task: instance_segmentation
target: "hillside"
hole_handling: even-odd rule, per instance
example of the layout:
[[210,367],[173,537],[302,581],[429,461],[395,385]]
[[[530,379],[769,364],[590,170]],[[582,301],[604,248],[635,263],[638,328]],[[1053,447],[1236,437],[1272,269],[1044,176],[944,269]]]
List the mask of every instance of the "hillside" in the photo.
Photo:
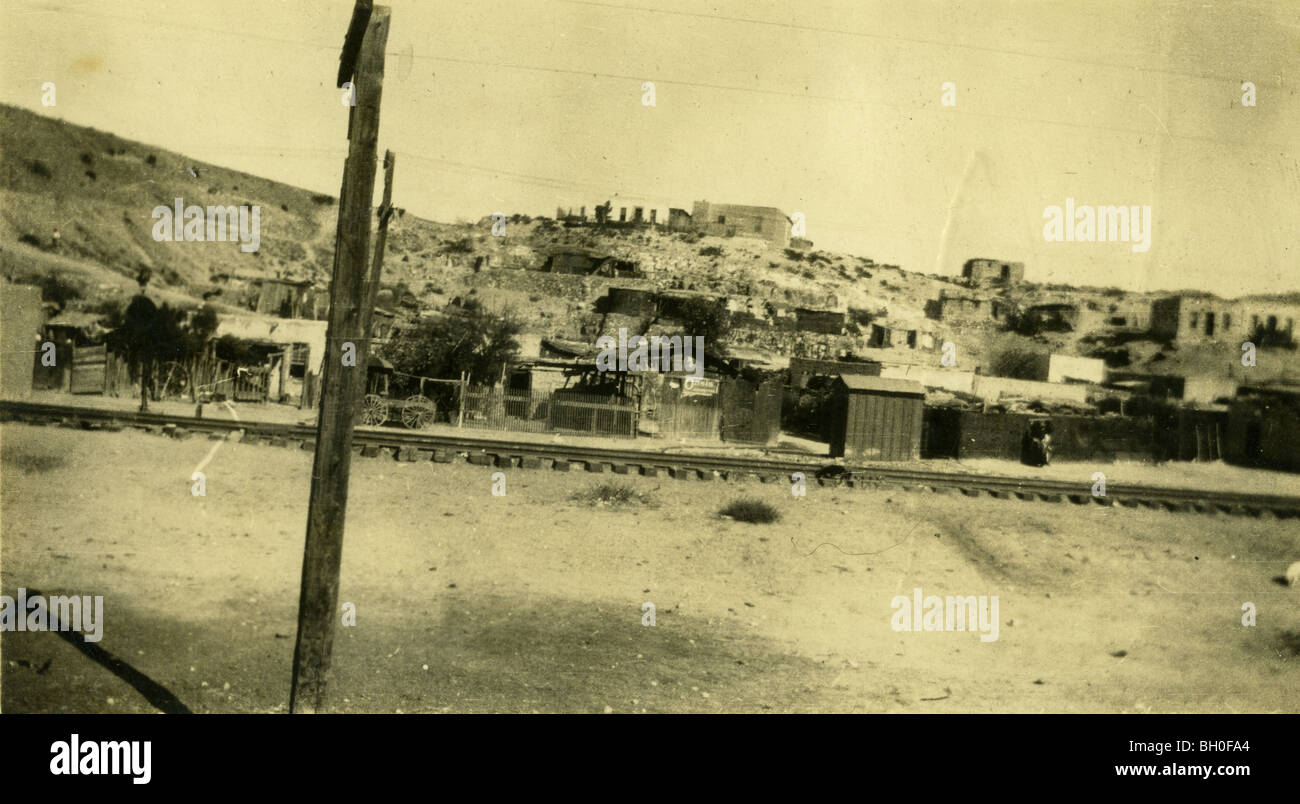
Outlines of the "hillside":
[[[209,300],[232,309],[247,306],[247,281],[269,277],[310,280],[322,291],[328,286],[337,208],[334,198],[185,157],[173,152],[0,104],[0,270],[11,280],[29,282],[54,274],[81,288],[83,298],[72,309],[125,298],[134,288],[133,276],[144,266],[153,271],[151,287],[167,297]],[[632,323],[596,314],[594,302],[614,280],[536,272],[552,248],[572,245],[636,263],[644,277],[618,284],[715,291],[733,298],[733,306],[755,311],[767,304],[848,312],[850,320],[904,322],[957,344],[962,367],[985,366],[994,351],[1015,348],[1040,353],[1093,354],[1098,344],[1081,340],[1084,332],[1043,333],[1032,338],[1002,331],[1002,324],[934,321],[928,307],[943,291],[962,292],[954,278],[916,273],[859,256],[775,248],[761,241],[667,232],[661,229],[567,228],[548,218],[509,217],[504,237],[493,236],[491,219],[455,224],[434,223],[403,211],[392,220],[384,269],[384,283],[427,312],[470,293],[494,308],[509,308],[523,319],[528,334],[582,339]],[[200,205],[257,205],[261,208],[259,250],[245,254],[237,242],[155,242],[152,212],[157,205],[172,206],[176,198]],[[1043,286],[1028,282],[998,292],[1011,307],[1069,302],[1102,318],[1117,310],[1148,307],[1153,297],[1113,289]],[[1196,349],[1173,354],[1140,337],[1123,344],[1132,366],[1162,373],[1201,363]],[[902,362],[938,362],[934,352],[895,348],[874,350],[872,356]],[[750,334],[732,343],[762,350],[776,349],[773,339]]]

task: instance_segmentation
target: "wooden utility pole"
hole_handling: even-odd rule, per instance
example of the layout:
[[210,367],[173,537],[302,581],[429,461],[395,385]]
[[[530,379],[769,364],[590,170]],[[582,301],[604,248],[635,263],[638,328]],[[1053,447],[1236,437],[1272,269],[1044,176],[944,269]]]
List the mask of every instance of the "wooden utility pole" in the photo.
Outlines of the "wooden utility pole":
[[[366,284],[381,94],[390,11],[386,6],[372,7],[370,0],[357,0],[344,47],[337,84],[353,80],[356,104],[350,108],[349,145],[340,198],[319,421],[313,469],[300,595],[298,631],[295,647],[290,712],[315,713],[323,707],[338,609],[338,592],[355,410],[365,388],[371,312]],[[355,356],[354,365],[343,365],[344,355],[349,351]]]
[[368,281],[366,303],[368,311],[373,311],[376,296],[379,289],[389,221],[393,213],[391,202],[391,194],[395,159],[395,155],[390,151],[385,151],[383,166],[385,171],[383,199],[378,213],[379,225],[376,237],[370,276]]

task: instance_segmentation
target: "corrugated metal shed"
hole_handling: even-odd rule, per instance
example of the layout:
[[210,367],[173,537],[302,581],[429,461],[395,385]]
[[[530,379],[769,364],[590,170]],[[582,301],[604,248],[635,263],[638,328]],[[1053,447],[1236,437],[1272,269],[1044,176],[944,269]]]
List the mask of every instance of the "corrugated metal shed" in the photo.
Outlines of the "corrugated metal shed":
[[841,375],[836,378],[830,456],[861,460],[911,460],[919,458],[922,429],[925,390],[921,385],[909,380],[860,375]]

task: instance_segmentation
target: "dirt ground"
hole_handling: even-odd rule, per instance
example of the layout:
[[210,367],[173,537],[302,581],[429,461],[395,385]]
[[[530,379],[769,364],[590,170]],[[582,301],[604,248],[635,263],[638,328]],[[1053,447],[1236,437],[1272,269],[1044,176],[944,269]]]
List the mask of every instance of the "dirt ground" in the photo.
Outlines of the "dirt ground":
[[[492,467],[354,458],[339,601],[356,604],[356,625],[337,629],[329,706],[339,712],[1300,712],[1300,591],[1275,582],[1300,554],[1300,525],[1293,521],[819,487],[798,499],[787,485],[675,480],[506,469],[506,496],[492,495]],[[0,643],[0,704],[6,712],[156,712],[141,690],[155,683],[194,712],[279,712],[287,709],[311,459],[310,452],[223,442],[207,466],[207,496],[192,496],[190,474],[218,441],[7,424],[0,427],[0,588],[12,597],[20,586],[51,594],[103,595],[105,624],[98,662],[53,633],[7,632]],[[999,639],[987,643],[970,631],[895,632],[891,600],[920,586],[926,595],[997,595]],[[607,480],[627,483],[652,497],[653,504],[595,508],[570,496]],[[782,520],[761,526],[722,519],[718,509],[746,495],[777,506]],[[655,604],[655,626],[643,625],[643,602]],[[1255,627],[1241,624],[1247,601],[1257,610]]]

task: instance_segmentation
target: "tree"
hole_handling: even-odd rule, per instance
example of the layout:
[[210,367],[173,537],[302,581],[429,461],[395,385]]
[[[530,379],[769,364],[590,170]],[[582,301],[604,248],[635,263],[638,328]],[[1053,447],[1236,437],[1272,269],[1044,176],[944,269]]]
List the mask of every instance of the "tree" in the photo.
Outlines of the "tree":
[[1047,373],[1047,354],[1028,347],[1011,344],[1003,346],[992,354],[989,363],[992,376],[1026,380],[1043,380]]
[[393,363],[395,369],[405,374],[438,379],[457,379],[465,371],[480,382],[490,382],[500,374],[507,362],[520,348],[516,338],[522,330],[522,324],[508,312],[496,313],[486,310],[478,300],[470,298],[459,311],[435,318],[424,318],[412,326],[406,327],[383,348],[381,355]]
[[41,289],[43,301],[54,303],[60,313],[65,310],[69,302],[83,298],[83,294],[78,286],[69,280],[57,275],[48,275],[41,278],[39,285]]
[[673,317],[681,323],[684,335],[693,337],[702,335],[707,349],[716,349],[718,345],[729,333],[731,326],[731,316],[724,301],[699,298],[689,298],[680,301],[675,306]]
[[131,378],[141,383],[141,412],[147,412],[149,397],[157,398],[157,390],[154,385],[154,370],[160,364],[173,360],[184,366],[192,400],[198,392],[192,379],[197,373],[198,363],[219,322],[216,311],[207,304],[193,312],[172,308],[167,303],[158,308],[143,292],[131,300],[124,313],[109,316],[113,327],[107,339],[113,351],[126,358]]
[[1278,327],[1276,318],[1270,317],[1269,319],[1256,322],[1251,329],[1248,340],[1261,348],[1280,348],[1292,350],[1296,350],[1296,343],[1293,338],[1291,329],[1282,329]]

